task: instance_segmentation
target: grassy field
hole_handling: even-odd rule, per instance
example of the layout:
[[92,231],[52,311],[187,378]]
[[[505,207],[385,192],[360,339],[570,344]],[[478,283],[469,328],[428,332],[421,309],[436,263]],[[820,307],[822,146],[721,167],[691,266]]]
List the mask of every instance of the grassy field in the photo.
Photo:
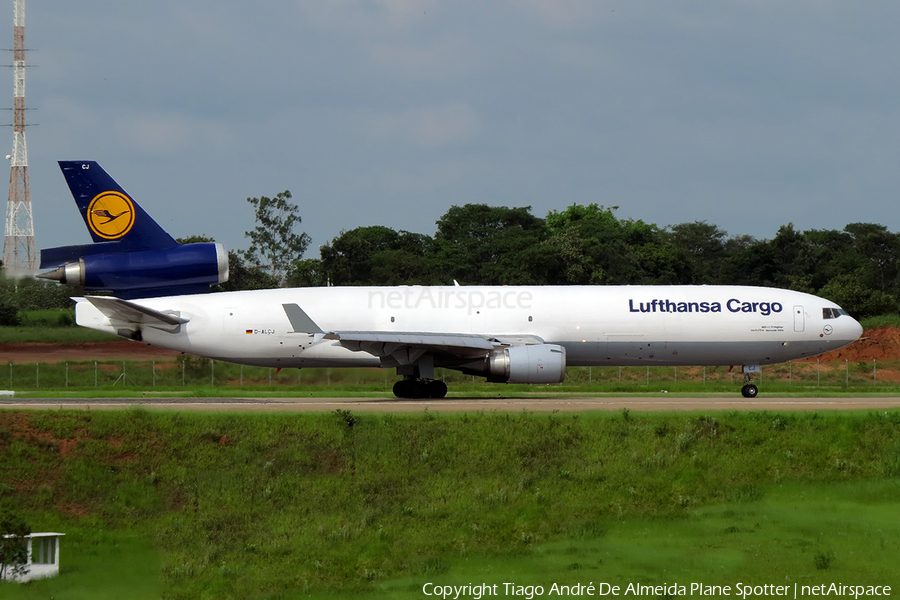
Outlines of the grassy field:
[[[0,509],[23,515],[35,531],[63,530],[62,573],[58,579],[22,585],[0,584],[0,597],[18,598],[182,598],[421,597],[423,584],[514,583],[545,586],[604,581],[625,587],[629,582],[733,585],[737,583],[836,582],[900,586],[896,560],[900,546],[900,467],[899,410],[858,413],[583,414],[479,413],[454,415],[414,414],[207,414],[157,413],[136,409],[123,412],[0,412]],[[111,564],[123,567],[120,576],[110,576]]]
[[[148,392],[181,394],[205,397],[255,395],[290,396],[294,395],[353,396],[390,395],[396,377],[390,369],[284,369],[243,366],[187,356],[171,361],[122,361],[6,364],[0,366],[0,386],[25,396],[36,395],[52,397],[79,396],[140,396]],[[565,383],[550,385],[522,385],[488,384],[483,378],[464,375],[454,371],[437,369],[435,374],[447,383],[453,396],[568,395],[627,394],[648,395],[663,393],[691,395],[716,394],[739,394],[743,376],[724,367],[574,367],[568,369]],[[757,383],[764,395],[815,396],[895,394],[899,392],[900,362],[848,364],[789,363],[764,367]]]
[[900,314],[891,314],[887,315],[883,315],[862,319],[860,322],[865,329],[871,329],[879,327],[889,327],[900,328]]
[[23,325],[12,327],[0,327],[0,343],[57,343],[64,344],[94,342],[116,341],[122,339],[117,336],[80,327],[54,327]]

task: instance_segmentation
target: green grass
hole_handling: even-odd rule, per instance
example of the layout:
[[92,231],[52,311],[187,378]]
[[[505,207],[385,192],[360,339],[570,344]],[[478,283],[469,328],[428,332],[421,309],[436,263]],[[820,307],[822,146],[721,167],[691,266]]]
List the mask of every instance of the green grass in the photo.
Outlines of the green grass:
[[[420,597],[425,582],[513,581],[545,585],[586,580],[626,581],[780,582],[784,579],[896,583],[900,479],[900,410],[852,413],[586,414],[477,413],[467,414],[229,414],[160,413],[134,409],[122,412],[0,412],[0,508],[21,513],[35,530],[64,530],[62,576],[49,587],[88,572],[97,574],[109,568],[108,543],[120,548],[125,564],[158,564],[157,576],[135,569],[132,597],[203,598],[285,598],[313,596]],[[66,562],[66,548],[78,549],[83,563]],[[61,586],[45,594],[66,597]],[[94,544],[97,555],[82,553]]]
[[80,327],[60,327],[28,326],[24,325],[13,327],[0,327],[0,343],[79,343],[113,341],[122,340],[118,336]]
[[[283,369],[242,366],[185,355],[169,361],[105,361],[7,364],[0,366],[0,387],[49,397],[84,396],[140,396],[146,393],[177,393],[196,396],[289,396],[296,395],[353,396],[390,395],[396,377],[390,369],[345,368]],[[550,385],[519,385],[489,384],[482,379],[439,368],[435,374],[447,383],[453,396],[497,397],[541,395],[638,395],[671,394],[675,395],[738,394],[743,377],[723,367],[592,367],[569,367],[565,383]],[[763,394],[793,396],[886,395],[900,392],[900,387],[895,381],[900,362],[870,363],[790,363],[765,367],[757,383]]]
[[26,327],[45,328],[66,328],[75,327],[75,308],[70,308],[44,309],[25,311],[20,311],[21,324]]
[[0,597],[26,600],[51,598],[73,600],[119,600],[125,598],[132,600],[154,600],[160,598],[163,588],[159,575],[161,560],[160,553],[153,547],[151,534],[146,531],[105,531],[101,523],[91,519],[78,523],[61,523],[66,529],[67,535],[61,539],[61,576],[21,584],[8,582],[0,582]]
[[866,318],[860,321],[862,325],[865,329],[874,329],[874,328],[887,326],[892,327],[900,327],[900,314],[889,314]]
[[[546,593],[554,583],[565,585],[606,582],[620,586],[623,594],[630,582],[645,585],[681,584],[691,591],[690,585],[731,586],[731,594],[735,596],[737,583],[751,584],[808,585],[837,581],[897,586],[900,582],[895,560],[900,548],[900,524],[895,517],[900,483],[895,481],[861,485],[767,485],[764,498],[754,501],[717,504],[692,510],[679,519],[632,518],[611,522],[608,530],[593,538],[578,537],[539,545],[529,554],[513,558],[469,557],[445,561],[440,576],[432,578],[445,585],[481,582],[496,584],[502,592],[504,582],[543,586]],[[391,598],[422,598],[423,576],[385,582],[377,587]]]

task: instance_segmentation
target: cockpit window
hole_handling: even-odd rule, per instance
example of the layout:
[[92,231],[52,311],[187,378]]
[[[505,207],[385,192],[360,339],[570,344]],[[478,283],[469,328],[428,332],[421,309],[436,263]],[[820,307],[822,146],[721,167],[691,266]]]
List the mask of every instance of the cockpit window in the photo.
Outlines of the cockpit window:
[[848,313],[842,309],[838,308],[823,308],[823,319],[833,319],[837,318],[843,315],[847,317]]

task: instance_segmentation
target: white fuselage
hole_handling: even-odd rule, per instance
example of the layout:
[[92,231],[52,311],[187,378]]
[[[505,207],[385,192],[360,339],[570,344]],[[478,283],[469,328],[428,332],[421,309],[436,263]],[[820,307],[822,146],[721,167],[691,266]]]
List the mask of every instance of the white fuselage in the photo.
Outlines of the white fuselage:
[[[309,333],[295,333],[282,305],[296,303],[323,331],[416,332],[483,335],[487,337],[528,336],[565,347],[568,366],[691,365],[762,365],[812,356],[847,345],[859,337],[863,328],[847,314],[838,315],[835,303],[804,293],[770,288],[729,286],[480,286],[410,287],[341,287],[259,290],[141,299],[132,302],[159,311],[174,313],[190,321],[169,331],[147,326],[140,331],[143,342],[209,358],[243,364],[282,367],[317,367],[382,366],[381,359],[369,353],[347,349],[340,342]],[[134,326],[110,319],[88,302],[77,303],[77,324],[119,334]]]

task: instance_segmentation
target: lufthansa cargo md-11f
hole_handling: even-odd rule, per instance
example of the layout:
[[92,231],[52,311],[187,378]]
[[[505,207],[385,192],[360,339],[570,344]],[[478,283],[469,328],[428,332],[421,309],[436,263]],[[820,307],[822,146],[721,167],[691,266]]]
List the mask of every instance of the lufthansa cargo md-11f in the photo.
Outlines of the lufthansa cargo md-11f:
[[393,386],[396,396],[408,398],[442,398],[448,387],[434,376],[438,366],[500,382],[541,384],[563,382],[567,366],[740,366],[744,374],[743,396],[754,397],[759,392],[752,379],[762,366],[812,356],[850,344],[861,336],[861,325],[833,302],[805,293],[771,288],[735,286],[474,286],[339,287],[280,289],[208,293],[209,285],[227,280],[227,257],[219,244],[177,244],[95,161],[59,162],[95,244],[43,250],[41,267],[55,269],[41,276],[84,286],[87,291],[110,291],[114,295],[77,297],[76,320],[79,325],[154,345],[222,361],[268,367],[393,367],[402,378]]

